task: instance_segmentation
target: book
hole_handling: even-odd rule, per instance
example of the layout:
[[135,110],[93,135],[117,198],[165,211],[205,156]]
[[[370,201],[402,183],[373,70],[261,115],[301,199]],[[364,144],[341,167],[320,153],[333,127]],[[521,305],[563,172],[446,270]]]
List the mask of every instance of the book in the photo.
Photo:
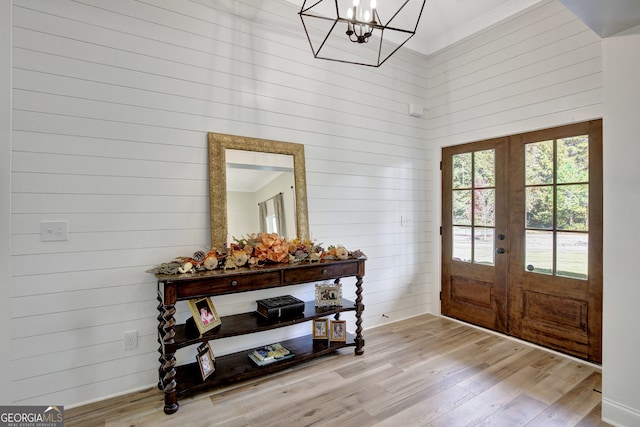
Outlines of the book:
[[277,319],[298,314],[303,312],[306,304],[301,300],[290,295],[285,295],[283,296],[274,297],[256,301],[257,303],[257,312],[265,318],[268,319]]
[[259,348],[255,349],[248,354],[249,358],[258,366],[263,366],[280,361],[286,360],[291,358],[295,355],[279,343],[275,343]]

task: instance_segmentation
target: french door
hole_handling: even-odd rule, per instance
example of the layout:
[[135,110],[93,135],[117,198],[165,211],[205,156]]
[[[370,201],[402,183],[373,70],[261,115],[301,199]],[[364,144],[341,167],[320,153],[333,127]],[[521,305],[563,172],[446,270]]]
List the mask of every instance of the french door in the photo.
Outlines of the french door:
[[602,252],[602,121],[598,120],[446,148],[442,152],[442,314],[514,336],[594,362],[601,362]]

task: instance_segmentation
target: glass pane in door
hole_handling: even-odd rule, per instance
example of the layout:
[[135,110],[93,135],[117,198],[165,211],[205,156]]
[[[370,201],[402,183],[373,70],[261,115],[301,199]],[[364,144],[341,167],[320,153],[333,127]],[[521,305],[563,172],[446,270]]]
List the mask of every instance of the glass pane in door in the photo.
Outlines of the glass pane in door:
[[589,158],[588,154],[589,146],[587,135],[565,138],[557,140],[557,183],[571,183],[588,182],[589,178]]
[[483,226],[494,226],[495,222],[495,189],[491,188],[492,189],[478,189],[474,191],[474,225]]
[[525,234],[525,267],[527,271],[545,274],[553,274],[553,264],[554,244],[553,240],[554,236],[552,231],[545,231],[527,230]]
[[468,188],[472,188],[472,153],[463,153],[461,154],[452,155],[453,168],[452,172],[453,176],[453,189]]
[[458,261],[471,262],[472,256],[471,254],[472,250],[472,227],[459,227],[453,226],[453,259]]
[[494,228],[478,227],[474,227],[474,263],[489,265],[494,265]]
[[554,175],[553,158],[553,141],[543,141],[525,145],[525,185],[531,185],[552,184]]
[[588,233],[578,233],[558,232],[556,245],[557,249],[557,264],[556,268],[558,276],[570,277],[574,278],[587,279],[588,275]]
[[553,213],[554,209],[553,190],[553,186],[543,186],[541,187],[530,187],[526,188],[525,200],[526,208],[525,214],[526,216],[526,227],[529,228],[552,230],[553,226]]
[[492,150],[486,150],[474,152],[474,187],[477,188],[495,187],[495,150],[491,149]]
[[454,190],[452,200],[452,222],[456,225],[472,225],[472,194],[471,190]]
[[562,230],[588,231],[589,193],[589,188],[588,184],[578,184],[576,185],[563,185],[557,187],[557,229]]

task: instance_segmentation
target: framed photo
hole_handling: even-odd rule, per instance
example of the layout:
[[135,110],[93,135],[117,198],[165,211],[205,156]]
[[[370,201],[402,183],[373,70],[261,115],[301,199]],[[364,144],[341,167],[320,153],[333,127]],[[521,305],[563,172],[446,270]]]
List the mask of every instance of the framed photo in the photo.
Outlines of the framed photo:
[[220,325],[221,321],[210,298],[208,297],[187,301],[197,327],[201,335],[210,330]]
[[312,335],[313,339],[328,339],[329,330],[328,323],[328,319],[315,319],[312,323],[313,330]]
[[335,320],[331,320],[330,325],[330,341],[341,342],[346,342],[347,333],[346,330],[346,321]]
[[199,365],[203,380],[210,376],[215,370],[215,359],[211,350],[208,343],[204,343],[198,347],[198,353],[196,356]]
[[342,306],[342,285],[339,283],[335,283],[333,284],[317,284],[315,287],[316,294],[315,301],[315,306],[318,307]]

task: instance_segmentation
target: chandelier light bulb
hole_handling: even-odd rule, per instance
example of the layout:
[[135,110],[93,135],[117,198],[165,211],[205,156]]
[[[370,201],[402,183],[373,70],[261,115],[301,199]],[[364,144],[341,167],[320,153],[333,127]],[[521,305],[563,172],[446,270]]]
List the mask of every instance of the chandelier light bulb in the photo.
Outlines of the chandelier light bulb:
[[353,19],[353,10],[352,8],[348,8],[347,11],[347,16],[349,20]]

